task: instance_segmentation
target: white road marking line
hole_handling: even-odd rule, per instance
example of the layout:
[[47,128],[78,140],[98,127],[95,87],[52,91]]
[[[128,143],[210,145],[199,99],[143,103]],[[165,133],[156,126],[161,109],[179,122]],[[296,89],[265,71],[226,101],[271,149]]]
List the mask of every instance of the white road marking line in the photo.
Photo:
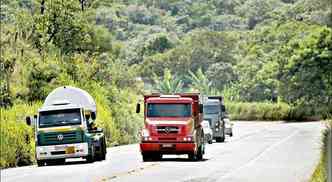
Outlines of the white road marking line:
[[287,137],[283,139],[278,142],[277,142],[260,152],[259,155],[252,159],[247,163],[236,169],[232,171],[231,172],[224,175],[217,179],[223,179],[229,177],[234,174],[241,170],[242,169],[253,164],[261,158],[267,152],[272,150],[272,149],[285,142],[294,136],[298,133],[299,133],[299,130],[295,130],[294,132]]

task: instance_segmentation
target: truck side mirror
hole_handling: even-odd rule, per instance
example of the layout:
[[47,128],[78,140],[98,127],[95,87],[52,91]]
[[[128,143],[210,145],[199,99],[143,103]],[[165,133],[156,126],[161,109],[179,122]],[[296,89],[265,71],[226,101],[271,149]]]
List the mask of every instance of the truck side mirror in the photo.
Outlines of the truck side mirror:
[[140,105],[141,104],[137,103],[136,108],[136,113],[140,113]]
[[31,125],[34,126],[37,124],[37,115],[34,115],[33,118]]
[[199,104],[199,113],[203,113],[203,104]]
[[221,111],[224,112],[226,111],[225,105],[221,105]]
[[94,120],[96,119],[96,113],[95,112],[91,112],[91,119]]
[[31,125],[32,121],[31,123],[31,118],[32,117],[28,116],[26,118],[26,123],[28,126],[32,126]]

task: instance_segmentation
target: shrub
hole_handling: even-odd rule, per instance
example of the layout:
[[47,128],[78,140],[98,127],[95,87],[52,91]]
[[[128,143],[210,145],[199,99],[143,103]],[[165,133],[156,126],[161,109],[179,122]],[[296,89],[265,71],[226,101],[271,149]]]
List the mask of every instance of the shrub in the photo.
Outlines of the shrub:
[[288,120],[289,113],[291,108],[290,106],[284,103],[280,103],[276,104],[272,103],[259,103],[255,102],[251,103],[240,102],[238,103],[230,102],[225,104],[227,105],[226,106],[227,110],[231,116],[231,119],[236,120],[269,120],[273,121],[278,120]]
[[18,166],[31,164],[34,160],[34,136],[33,129],[25,124],[25,116],[33,115],[41,103],[36,103],[31,105],[25,104],[20,104],[16,105],[9,109],[0,108],[1,115],[0,143],[0,149],[1,153],[0,158],[0,168]]

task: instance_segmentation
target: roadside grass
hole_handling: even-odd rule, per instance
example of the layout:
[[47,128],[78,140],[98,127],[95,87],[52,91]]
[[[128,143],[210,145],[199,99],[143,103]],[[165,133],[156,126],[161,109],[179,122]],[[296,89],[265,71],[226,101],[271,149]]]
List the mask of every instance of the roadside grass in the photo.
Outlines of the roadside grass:
[[226,102],[226,109],[230,115],[232,120],[242,120],[251,121],[255,120],[270,121],[281,121],[279,120],[288,121],[314,121],[324,119],[331,113],[332,113],[331,109],[325,109],[317,107],[298,105],[300,106],[291,106],[286,103],[281,103],[283,102],[278,103],[262,102]]
[[332,120],[328,120],[330,121],[327,121],[327,129],[323,131],[322,140],[322,144],[320,160],[314,172],[311,177],[310,182],[327,182],[327,178],[328,174],[327,170],[328,156],[327,158],[328,153],[327,149],[328,145],[328,136],[329,130],[332,130]]
[[271,121],[284,120],[288,120],[289,115],[291,108],[290,106],[284,103],[277,103],[279,104],[271,103],[261,103],[255,102],[249,103],[243,102],[235,103],[229,102],[231,103],[226,103],[226,108],[230,115],[232,120],[258,120]]
[[18,166],[27,165],[32,163],[34,159],[34,134],[33,129],[25,124],[25,117],[30,115],[31,116],[36,113],[36,111],[42,103],[38,102],[33,104],[18,104],[8,109],[0,108],[0,119],[1,123],[0,132],[0,166],[1,168]]

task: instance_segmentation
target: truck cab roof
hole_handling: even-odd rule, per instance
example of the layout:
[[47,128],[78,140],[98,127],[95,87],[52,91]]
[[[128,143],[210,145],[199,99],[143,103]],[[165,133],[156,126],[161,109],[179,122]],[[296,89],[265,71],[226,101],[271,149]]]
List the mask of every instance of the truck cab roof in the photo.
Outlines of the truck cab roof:
[[146,100],[147,103],[190,103],[194,100],[192,98],[184,97],[151,97]]
[[68,104],[64,105],[58,105],[44,106],[37,111],[42,112],[49,111],[58,110],[74,109],[79,109],[83,108],[79,106],[74,104]]
[[220,105],[221,102],[219,100],[215,99],[209,99],[203,104],[206,105]]

